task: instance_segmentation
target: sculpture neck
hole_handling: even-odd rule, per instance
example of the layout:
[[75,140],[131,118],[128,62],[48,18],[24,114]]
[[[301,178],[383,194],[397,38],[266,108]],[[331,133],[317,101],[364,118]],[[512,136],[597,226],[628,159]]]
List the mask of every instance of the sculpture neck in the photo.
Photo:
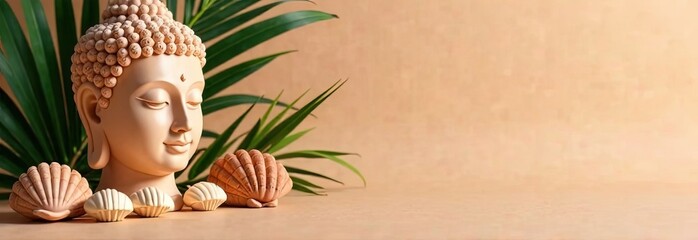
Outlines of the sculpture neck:
[[129,195],[145,187],[156,187],[171,196],[175,204],[175,210],[180,210],[183,204],[182,196],[177,188],[174,176],[174,173],[163,176],[156,176],[136,171],[120,163],[118,160],[111,158],[108,164],[103,168],[97,191],[108,188],[115,189],[127,195]]

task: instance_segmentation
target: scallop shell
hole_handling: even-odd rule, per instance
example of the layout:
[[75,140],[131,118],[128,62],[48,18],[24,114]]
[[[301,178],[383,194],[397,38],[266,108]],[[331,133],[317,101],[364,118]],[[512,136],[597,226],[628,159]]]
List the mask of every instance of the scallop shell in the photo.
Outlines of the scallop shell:
[[145,217],[157,217],[164,213],[168,212],[170,209],[174,209],[174,203],[171,197],[166,194],[162,191],[154,187],[146,187],[130,195],[130,198],[133,204],[134,212],[140,216]]
[[225,191],[217,185],[209,182],[200,182],[190,187],[185,193],[183,197],[184,204],[191,207],[192,209],[202,211],[210,211],[214,210],[226,201],[227,197]]
[[84,214],[83,204],[92,193],[89,187],[87,180],[81,176],[79,172],[72,170],[67,166],[54,162],[50,164],[42,163],[37,166],[30,167],[27,172],[20,175],[18,181],[14,183],[9,200],[9,205],[13,210],[26,217],[33,219],[42,219],[50,221],[55,221],[68,218],[72,218],[80,216]]
[[133,211],[133,205],[128,196],[114,189],[104,189],[97,192],[90,197],[85,203],[84,208],[87,214],[95,218],[99,221],[106,222],[113,222],[122,220]]
[[278,199],[282,197],[290,191],[293,184],[286,170],[281,163],[277,163],[275,159],[272,155],[255,150],[248,151],[242,150],[238,150],[233,154],[227,154],[217,160],[211,168],[208,180],[209,181],[223,188],[227,195],[226,204],[233,206],[258,208],[263,207],[274,207],[278,205]]

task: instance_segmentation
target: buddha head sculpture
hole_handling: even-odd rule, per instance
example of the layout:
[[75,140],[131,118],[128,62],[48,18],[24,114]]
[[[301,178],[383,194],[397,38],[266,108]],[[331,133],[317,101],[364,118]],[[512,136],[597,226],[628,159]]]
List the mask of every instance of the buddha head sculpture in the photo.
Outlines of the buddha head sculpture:
[[172,196],[178,210],[182,206],[181,194],[175,185],[174,172],[187,168],[188,161],[196,150],[201,136],[203,119],[200,107],[204,85],[202,68],[205,63],[205,46],[189,27],[173,20],[171,13],[160,0],[110,0],[107,7],[102,13],[101,23],[90,28],[79,39],[72,57],[71,76],[74,99],[88,138],[88,161],[91,168],[103,169],[98,189],[112,188],[128,194],[150,186],[159,188]]

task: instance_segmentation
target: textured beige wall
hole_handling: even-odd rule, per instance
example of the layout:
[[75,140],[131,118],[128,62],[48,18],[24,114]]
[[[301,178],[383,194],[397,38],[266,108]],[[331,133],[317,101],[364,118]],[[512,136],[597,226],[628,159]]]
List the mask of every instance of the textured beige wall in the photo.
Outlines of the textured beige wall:
[[[301,126],[317,128],[290,149],[330,149],[359,152],[363,158],[347,158],[366,174],[370,186],[390,186],[396,183],[454,180],[483,180],[504,183],[547,183],[580,184],[624,181],[697,182],[698,128],[694,125],[698,117],[698,24],[695,13],[698,3],[692,1],[568,0],[491,1],[460,0],[344,1],[318,0],[317,4],[291,3],[277,9],[275,13],[296,9],[318,9],[338,14],[340,19],[316,24],[284,35],[241,56],[236,62],[279,51],[297,49],[301,51],[284,57],[230,89],[227,93],[251,93],[272,96],[285,89],[284,100],[290,101],[307,88],[312,88],[310,95],[317,94],[338,79],[351,78],[348,83],[315,112],[318,118],[309,120]],[[289,163],[316,169],[358,185],[359,181],[343,168],[320,160],[303,160]],[[206,118],[206,128],[223,129],[243,109],[236,109]]]
[[[317,91],[339,78],[351,78],[350,83],[316,112],[320,118],[309,122],[308,126],[317,126],[316,131],[296,147],[324,147],[361,152],[363,158],[354,161],[368,175],[370,183],[390,183],[396,181],[430,181],[442,179],[487,180],[502,182],[552,182],[575,183],[629,181],[697,182],[698,130],[694,124],[698,118],[698,22],[695,15],[698,4],[692,1],[491,1],[453,0],[431,1],[410,0],[396,1],[318,1],[317,8],[338,14],[341,19],[316,25],[279,38],[255,52],[301,49],[300,53],[281,59],[232,91],[273,94],[282,89],[294,94],[310,86]],[[217,116],[208,123],[217,126]],[[341,171],[344,180],[352,178]],[[299,9],[309,5],[295,4]]]

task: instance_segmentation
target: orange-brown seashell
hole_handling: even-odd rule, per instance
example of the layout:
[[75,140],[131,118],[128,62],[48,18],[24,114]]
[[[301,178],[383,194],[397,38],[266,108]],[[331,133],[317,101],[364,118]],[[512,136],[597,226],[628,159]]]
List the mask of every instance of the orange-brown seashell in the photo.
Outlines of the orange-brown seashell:
[[288,173],[281,163],[278,163],[272,155],[255,150],[248,151],[244,150],[237,150],[234,155],[229,153],[217,160],[211,168],[209,177],[207,181],[211,182],[223,188],[227,195],[226,205],[257,208],[264,207],[274,207],[278,205],[278,199],[282,197],[290,191],[293,185]]
[[42,163],[37,166],[30,167],[27,172],[20,175],[18,180],[12,187],[12,192],[9,199],[9,205],[13,210],[26,217],[37,220],[42,220],[55,221],[77,217],[85,214],[83,207],[84,202],[93,194],[86,179],[81,176],[77,171],[71,169],[67,165],[63,165],[54,162],[50,164],[46,163]]

